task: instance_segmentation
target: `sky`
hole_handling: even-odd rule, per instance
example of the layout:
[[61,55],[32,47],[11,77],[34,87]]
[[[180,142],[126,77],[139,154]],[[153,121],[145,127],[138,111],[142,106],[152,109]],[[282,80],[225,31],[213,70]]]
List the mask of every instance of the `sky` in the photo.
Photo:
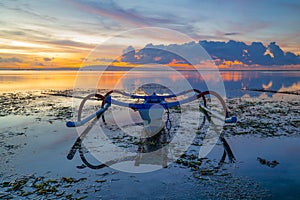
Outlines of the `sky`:
[[163,37],[159,32],[155,34],[143,30],[138,39],[133,37],[134,29],[143,29],[149,27],[156,27],[176,31],[175,35],[181,33],[186,41],[189,38],[195,41],[203,40],[216,41],[227,41],[232,40],[241,41],[249,45],[253,42],[262,42],[265,46],[274,41],[285,52],[290,51],[300,56],[300,2],[296,0],[247,0],[243,1],[233,0],[226,1],[208,0],[154,0],[150,1],[120,0],[109,1],[99,0],[53,0],[49,1],[31,0],[0,0],[0,68],[45,68],[68,67],[79,67],[94,48],[102,45],[102,59],[114,59],[115,53],[127,45],[138,45],[142,46],[148,43],[160,44],[165,42],[169,43],[183,43],[183,38],[173,37],[170,42],[168,36]]

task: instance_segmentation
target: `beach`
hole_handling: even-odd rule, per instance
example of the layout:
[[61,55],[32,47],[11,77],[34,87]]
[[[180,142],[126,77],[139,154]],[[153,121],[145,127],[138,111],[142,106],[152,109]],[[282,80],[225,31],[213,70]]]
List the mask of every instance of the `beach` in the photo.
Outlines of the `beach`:
[[299,17],[300,1],[291,0],[281,1],[227,1],[221,5],[219,1],[111,1],[88,0],[45,1],[5,0],[0,2],[1,19],[0,60],[0,199],[24,200],[31,199],[37,200],[126,199],[283,199],[291,200],[300,199],[300,40]]
[[73,199],[229,199],[300,199],[300,41],[299,33],[300,1],[291,0],[281,1],[227,1],[221,5],[219,1],[106,1],[93,0],[37,1],[5,0],[0,2],[0,47],[0,199],[24,200],[31,199]]
[[[100,169],[91,169],[84,166],[77,152],[73,160],[67,160],[66,156],[78,135],[77,131],[64,125],[67,121],[73,118],[72,101],[69,96],[71,90],[43,90],[37,91],[3,92],[0,99],[1,116],[0,139],[1,146],[0,191],[0,197],[6,199],[89,199],[100,198],[127,199],[134,198],[149,199],[153,197],[160,199],[170,198],[177,199],[187,198],[191,199],[208,198],[217,199],[240,198],[252,198],[293,199],[300,195],[297,189],[300,185],[300,160],[298,155],[300,138],[299,101],[299,95],[279,94],[271,98],[267,96],[253,97],[245,96],[226,100],[230,112],[235,114],[238,118],[236,125],[225,126],[223,131],[224,137],[229,145],[235,158],[235,162],[231,162],[227,159],[221,167],[216,167],[224,151],[222,145],[218,143],[204,161],[192,156],[194,149],[200,147],[199,143],[194,142],[191,146],[189,151],[177,161],[170,163],[167,167],[146,173],[131,173],[119,171],[109,167],[104,167]],[[127,144],[128,148],[135,148],[138,142],[124,139],[120,144]],[[120,142],[121,137],[113,137],[116,143]]]

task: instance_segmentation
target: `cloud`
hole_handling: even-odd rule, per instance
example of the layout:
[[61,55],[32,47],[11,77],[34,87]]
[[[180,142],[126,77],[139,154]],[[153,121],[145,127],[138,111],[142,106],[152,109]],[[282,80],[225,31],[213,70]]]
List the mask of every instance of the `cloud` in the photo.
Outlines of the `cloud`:
[[225,67],[225,66],[236,66],[261,65],[265,66],[278,65],[285,65],[300,64],[300,57],[291,52],[284,52],[275,42],[271,42],[268,46],[264,46],[261,42],[252,42],[249,46],[243,42],[231,40],[227,42],[220,42],[203,40],[197,43],[193,42],[182,44],[158,45],[149,44],[140,50],[136,50],[131,46],[124,50],[124,53],[120,61],[137,64],[148,64],[152,63],[163,64],[169,64],[173,63],[185,65],[190,63],[194,65],[202,62],[210,57],[204,55],[203,47],[214,61],[218,65]]
[[59,45],[66,46],[77,47],[79,47],[84,48],[82,47],[91,48],[95,46],[93,46],[85,43],[79,42],[78,42],[70,40],[51,40],[53,41],[48,41],[47,43]]
[[25,32],[17,30],[1,30],[0,35],[1,36],[13,35],[16,36],[25,36]]
[[166,46],[162,45],[157,45],[149,44],[144,47],[144,48],[137,51],[132,47],[131,46],[127,48],[127,49],[123,51],[124,53],[122,56],[120,61],[135,64],[152,64],[150,63],[165,64],[176,63],[187,64],[189,63],[186,59],[179,55],[175,53],[174,52],[174,48],[177,48],[170,45]]
[[43,60],[47,62],[50,61],[51,61],[55,58],[50,58],[44,57]]
[[0,57],[0,63],[23,63],[21,62],[23,61],[18,58],[14,57],[8,58],[4,58]]
[[290,14],[297,14],[295,15],[299,16],[300,10],[300,6],[299,1],[280,1],[279,7],[280,5],[281,9],[287,10],[289,13]]
[[109,63],[116,61],[113,59],[101,58],[97,58],[93,60],[96,62],[111,62]]
[[[72,0],[65,0],[78,9],[87,13],[97,15],[113,21],[120,24],[122,26],[142,27],[157,26],[161,26],[179,30],[177,25],[183,25],[186,27],[181,30],[187,30],[186,23],[192,21],[196,21],[191,19],[191,16],[187,19],[176,14],[171,11],[166,13],[159,11],[163,8],[151,9],[149,13],[149,6],[153,7],[155,3],[150,3],[148,6],[144,7],[144,5],[140,4],[137,6],[126,8],[125,9],[121,2],[107,1],[94,1]],[[112,29],[117,26],[111,26],[110,22],[108,27],[107,25],[104,29]],[[185,21],[185,23],[178,24],[178,21]],[[105,26],[104,20],[101,20],[102,25]],[[167,7],[171,7],[168,4]],[[197,17],[197,21],[199,20]],[[162,2],[156,2],[161,3]]]
[[227,32],[229,33],[224,33],[224,35],[229,36],[234,35],[238,35],[240,33],[234,32]]
[[106,1],[105,3],[100,1],[94,2],[90,2],[75,0],[66,0],[71,3],[76,7],[83,11],[106,17],[115,21],[123,23],[137,27],[142,27],[152,25],[148,23],[149,20],[138,13],[133,9],[127,10],[122,8],[116,4],[112,1]]
[[34,64],[36,66],[45,66],[43,63],[39,62]]
[[[254,42],[249,45],[238,41],[231,40],[228,42],[215,42],[201,41],[200,43],[207,51],[213,58],[217,58],[221,60],[233,61],[238,60],[245,64],[250,65],[255,64],[268,66],[273,65],[281,65],[300,64],[300,58],[291,52],[284,52],[275,42],[271,42],[268,46],[264,46],[261,42]],[[272,53],[273,57],[265,53],[268,51]]]
[[21,4],[23,3],[19,3],[16,7],[16,5],[11,6],[13,5],[8,6],[10,5],[6,4],[2,4],[1,6],[8,10],[14,11],[16,13],[22,13],[22,17],[23,16],[27,18],[29,17],[31,18],[35,18],[41,20],[48,21],[46,22],[52,21],[56,21],[57,19],[55,17],[47,15],[41,14],[40,13],[38,10],[36,11],[35,12],[31,5],[27,3]]

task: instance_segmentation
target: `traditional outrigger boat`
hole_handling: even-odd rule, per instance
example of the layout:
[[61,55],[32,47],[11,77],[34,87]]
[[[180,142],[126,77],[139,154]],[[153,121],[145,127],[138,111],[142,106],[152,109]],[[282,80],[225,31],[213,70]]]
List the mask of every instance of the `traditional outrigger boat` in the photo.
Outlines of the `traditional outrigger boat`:
[[[111,105],[115,105],[130,108],[138,112],[143,122],[143,127],[148,136],[154,136],[158,133],[162,132],[164,129],[168,129],[171,125],[171,121],[169,119],[165,121],[163,119],[163,114],[166,113],[169,115],[169,109],[177,107],[181,105],[189,103],[198,99],[202,100],[199,104],[199,109],[204,115],[210,119],[213,117],[225,123],[236,123],[237,119],[235,116],[229,116],[229,114],[224,100],[219,94],[213,91],[208,91],[202,92],[196,89],[191,89],[177,94],[161,95],[154,93],[150,95],[139,95],[131,94],[118,90],[112,90],[103,95],[96,93],[88,95],[83,99],[79,107],[77,121],[68,121],[66,124],[67,127],[76,127],[81,126],[92,120],[92,121],[80,135],[72,147],[67,157],[69,159],[73,158],[77,149],[79,149],[81,158],[86,165],[92,168],[101,168],[105,166],[105,164],[98,165],[97,167],[89,164],[86,160],[81,149],[81,145],[82,141],[98,120],[101,118],[105,124],[105,113]],[[87,100],[92,98],[96,98],[98,100],[102,101],[101,108],[94,113],[82,119],[81,116],[82,110]],[[207,106],[207,96],[214,96],[221,105],[218,105],[222,108],[222,112],[215,112]],[[126,97],[126,98],[143,100],[143,103],[131,103],[123,102],[112,97],[113,92]],[[184,98],[188,93],[193,94],[188,97]],[[179,100],[173,100],[175,99],[181,99]]]
[[[203,102],[199,104],[202,112],[209,113],[220,120],[224,120],[225,123],[235,123],[238,119],[234,116],[230,117],[226,106],[225,102],[220,95],[213,91],[209,91],[201,92],[196,89],[192,89],[176,94],[161,96],[154,93],[148,96],[135,95],[120,91],[121,90],[112,90],[105,94],[104,96],[100,94],[91,94],[83,99],[79,108],[80,113],[85,103],[89,98],[93,97],[97,98],[102,101],[102,105],[99,110],[83,119],[79,118],[77,122],[68,121],[66,124],[67,127],[76,127],[81,126],[96,117],[103,116],[106,110],[113,104],[124,107],[130,108],[139,112],[141,117],[144,121],[144,126],[146,127],[151,125],[155,121],[162,119],[163,111],[173,107],[179,106],[193,101],[202,98]],[[216,97],[220,102],[224,110],[224,114],[223,116],[208,109],[206,105],[206,95],[212,95]],[[113,93],[118,93],[127,97],[134,99],[142,99],[145,101],[142,103],[127,103],[119,101],[109,96]],[[164,100],[182,96],[193,91],[195,94],[188,98],[177,101],[167,102]],[[149,115],[149,111],[155,108],[155,115]]]

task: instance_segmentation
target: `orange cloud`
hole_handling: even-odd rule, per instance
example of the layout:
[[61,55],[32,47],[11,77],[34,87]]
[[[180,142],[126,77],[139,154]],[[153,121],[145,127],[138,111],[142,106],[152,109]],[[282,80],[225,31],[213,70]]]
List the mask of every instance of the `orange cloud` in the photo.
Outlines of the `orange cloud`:
[[165,65],[172,67],[176,67],[188,69],[192,69],[193,66],[189,64],[185,63],[182,63],[182,61],[179,61],[175,59],[174,59],[169,63]]
[[237,60],[231,61],[226,61],[225,59],[225,61],[218,63],[218,68],[228,69],[229,68],[236,68],[247,67],[248,65],[243,63],[243,62]]

